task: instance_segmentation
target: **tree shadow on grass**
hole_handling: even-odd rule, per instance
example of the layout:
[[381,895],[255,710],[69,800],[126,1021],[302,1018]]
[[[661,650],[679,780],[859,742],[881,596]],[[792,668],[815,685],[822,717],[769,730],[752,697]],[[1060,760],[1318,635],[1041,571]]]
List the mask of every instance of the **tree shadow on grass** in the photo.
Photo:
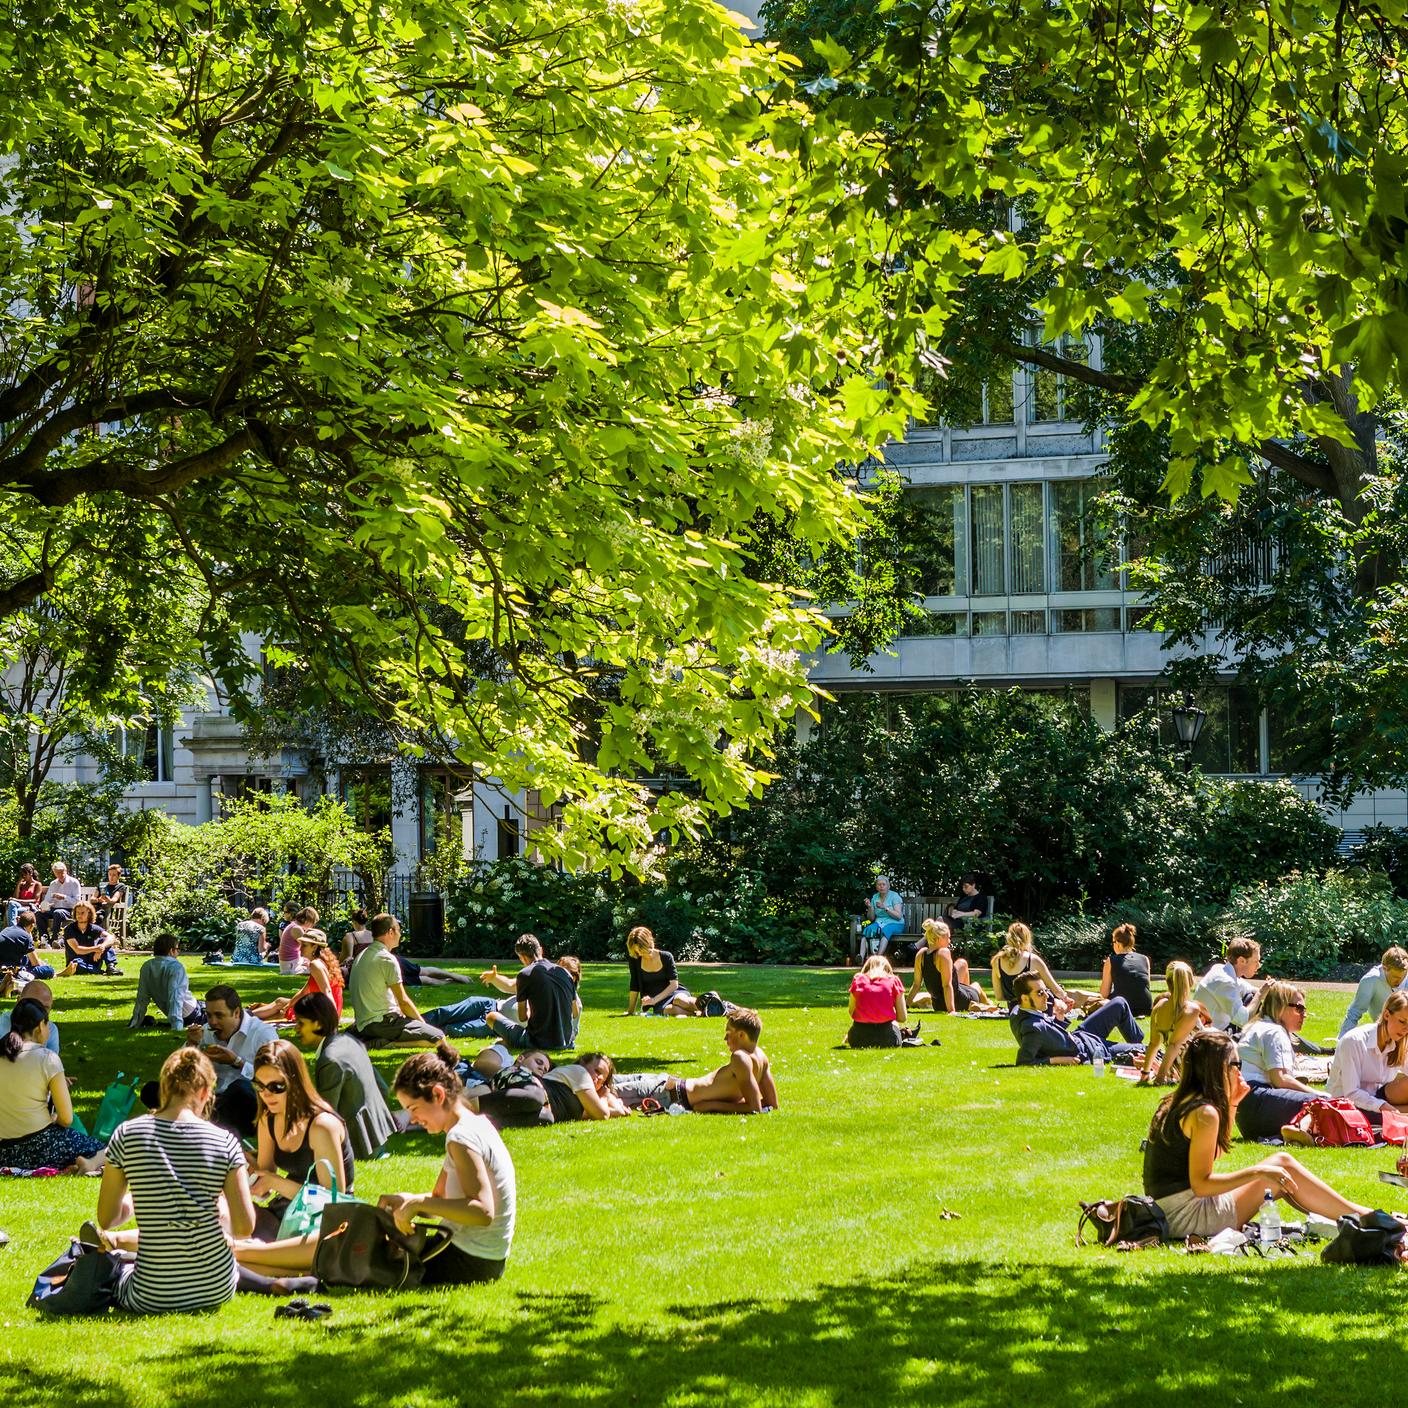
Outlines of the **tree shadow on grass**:
[[[674,1403],[926,1404],[977,1405],[1079,1402],[1083,1408],[1117,1408],[1177,1391],[1181,1404],[1282,1402],[1293,1393],[1316,1405],[1361,1403],[1368,1385],[1385,1383],[1399,1350],[1383,1326],[1396,1323],[1408,1282],[1394,1271],[1324,1266],[1307,1256],[1304,1262],[1210,1264],[1163,1251],[1128,1257],[1102,1252],[1075,1266],[1032,1266],[936,1261],[916,1264],[900,1274],[828,1285],[789,1300],[747,1300],[748,1259],[738,1259],[740,1299],[697,1306],[664,1304],[645,1321],[603,1324],[604,1302],[587,1293],[536,1293],[511,1284],[395,1297],[337,1295],[332,1320],[321,1325],[277,1324],[277,1345],[256,1353],[218,1334],[216,1322],[198,1344],[174,1347],[153,1336],[126,1335],[124,1354],[148,1381],[169,1379],[169,1400],[190,1408],[228,1408],[232,1392],[247,1404],[284,1403],[293,1384],[304,1401],[330,1398],[341,1407],[471,1399],[488,1383],[495,1401],[616,1405]],[[0,1391],[10,1408],[39,1408],[73,1399],[98,1408],[131,1408],[118,1384],[37,1380],[21,1364],[0,1364]]]

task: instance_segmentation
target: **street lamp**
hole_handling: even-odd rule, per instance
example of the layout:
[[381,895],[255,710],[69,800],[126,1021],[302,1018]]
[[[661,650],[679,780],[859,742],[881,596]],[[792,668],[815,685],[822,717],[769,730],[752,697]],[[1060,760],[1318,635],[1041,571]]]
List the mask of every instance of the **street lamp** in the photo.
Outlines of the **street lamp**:
[[1196,706],[1191,691],[1185,690],[1182,696],[1182,703],[1173,703],[1170,707],[1177,745],[1184,755],[1185,771],[1192,771],[1192,753],[1206,720],[1206,711]]

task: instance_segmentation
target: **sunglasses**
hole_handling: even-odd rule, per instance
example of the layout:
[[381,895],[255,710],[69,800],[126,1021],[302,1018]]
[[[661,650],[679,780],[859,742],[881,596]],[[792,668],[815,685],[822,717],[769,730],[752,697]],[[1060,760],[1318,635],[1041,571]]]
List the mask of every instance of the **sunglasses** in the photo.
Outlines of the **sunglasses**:
[[287,1082],[282,1080],[276,1080],[265,1083],[256,1078],[252,1082],[255,1089],[260,1092],[278,1095],[286,1093],[288,1086]]
[[1296,1002],[1287,1004],[1288,1008],[1296,1010],[1303,1014],[1305,1014],[1307,1010],[1306,1004],[1302,1002]]
[[1240,1058],[1234,1058],[1228,1062],[1229,1068],[1240,1070],[1242,1067],[1242,1062]]

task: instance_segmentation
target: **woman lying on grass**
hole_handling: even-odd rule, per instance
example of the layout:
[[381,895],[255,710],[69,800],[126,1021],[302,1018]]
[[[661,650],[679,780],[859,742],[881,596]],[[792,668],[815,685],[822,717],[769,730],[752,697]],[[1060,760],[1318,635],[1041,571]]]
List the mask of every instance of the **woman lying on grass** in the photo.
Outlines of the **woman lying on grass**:
[[1225,1229],[1241,1227],[1253,1219],[1267,1192],[1302,1211],[1334,1219],[1347,1215],[1361,1215],[1370,1209],[1349,1202],[1284,1151],[1237,1171],[1217,1172],[1215,1163],[1229,1148],[1234,1115],[1249,1089],[1243,1077],[1237,1048],[1229,1034],[1208,1028],[1194,1033],[1184,1049],[1180,1082],[1154,1114],[1145,1148],[1143,1176],[1144,1193],[1158,1202],[1173,1238],[1209,1237]]
[[[585,1120],[603,1120],[631,1113],[612,1089],[616,1066],[603,1052],[585,1052],[574,1061],[555,1065],[543,1052],[525,1052],[511,1064],[501,1064],[499,1070],[488,1077],[488,1088],[477,1084],[464,1093],[466,1105],[489,1118],[497,1127],[527,1127]],[[483,1076],[483,1052],[473,1068]]]
[[[1150,1024],[1150,1031],[1140,1077],[1140,1084],[1173,1085],[1177,1076],[1178,1064],[1187,1040],[1209,1019],[1205,1008],[1192,1000],[1191,993],[1197,979],[1189,965],[1179,960],[1168,964],[1165,975],[1167,992],[1153,1006]],[[1162,1045],[1164,1051],[1157,1078],[1153,1077],[1153,1065]]]

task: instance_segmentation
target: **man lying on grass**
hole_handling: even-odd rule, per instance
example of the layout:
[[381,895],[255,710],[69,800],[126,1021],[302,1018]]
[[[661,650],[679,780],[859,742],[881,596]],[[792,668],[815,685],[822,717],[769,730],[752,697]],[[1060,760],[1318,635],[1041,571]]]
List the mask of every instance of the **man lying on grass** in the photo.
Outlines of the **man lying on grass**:
[[[1112,998],[1090,1013],[1077,1031],[1070,1031],[1063,1003],[1057,1005],[1053,1015],[1047,1015],[1050,995],[1041,976],[1031,971],[1017,976],[1012,984],[1019,1003],[1010,1016],[1010,1025],[1018,1044],[1017,1065],[1076,1065],[1100,1060],[1134,1059],[1143,1056],[1143,1035],[1125,998]],[[1109,1032],[1118,1029],[1129,1039],[1126,1043],[1109,1041]]]
[[736,1007],[726,1019],[724,1038],[731,1059],[709,1076],[684,1079],[670,1077],[665,1087],[676,1100],[694,1112],[748,1114],[777,1109],[780,1103],[767,1056],[758,1043],[761,1033],[761,1019],[755,1010]]

